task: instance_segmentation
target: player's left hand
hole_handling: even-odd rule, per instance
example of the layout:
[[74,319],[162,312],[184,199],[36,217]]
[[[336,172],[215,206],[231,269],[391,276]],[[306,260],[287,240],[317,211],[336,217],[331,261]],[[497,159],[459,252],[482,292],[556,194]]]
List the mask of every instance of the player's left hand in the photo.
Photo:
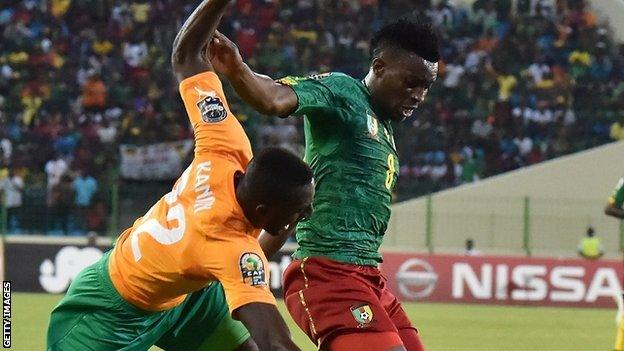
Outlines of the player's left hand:
[[236,44],[224,35],[218,31],[216,31],[209,45],[209,59],[216,72],[228,76],[235,73],[237,69],[241,67],[244,63]]

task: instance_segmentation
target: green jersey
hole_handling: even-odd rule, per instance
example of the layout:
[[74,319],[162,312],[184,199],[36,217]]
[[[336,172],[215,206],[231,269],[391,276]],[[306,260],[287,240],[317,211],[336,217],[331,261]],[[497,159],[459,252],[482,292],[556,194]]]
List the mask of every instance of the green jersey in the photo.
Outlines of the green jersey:
[[379,249],[389,221],[392,192],[397,180],[399,167],[391,122],[386,118],[379,118],[374,112],[368,90],[362,82],[340,73],[330,73],[305,78],[295,77],[282,78],[279,82],[291,86],[298,96],[298,107],[294,115],[304,116],[305,148],[305,160],[313,171],[316,184],[316,193],[313,204],[314,211],[310,218],[298,224],[296,236],[299,247],[293,255],[299,259],[310,256],[324,256],[337,261],[351,264],[376,266],[382,260]]
[[618,183],[615,190],[613,194],[609,199],[609,204],[613,205],[619,208],[623,208],[624,204],[624,178],[622,178]]

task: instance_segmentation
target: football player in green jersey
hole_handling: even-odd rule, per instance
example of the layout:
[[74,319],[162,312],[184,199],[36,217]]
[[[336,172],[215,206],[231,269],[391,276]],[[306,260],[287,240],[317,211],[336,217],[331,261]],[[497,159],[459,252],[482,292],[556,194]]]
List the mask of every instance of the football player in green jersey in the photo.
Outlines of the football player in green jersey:
[[[419,337],[395,296],[388,290],[386,281],[377,266],[382,260],[379,250],[390,216],[390,205],[399,167],[391,122],[399,122],[410,116],[424,100],[437,75],[439,57],[437,39],[430,26],[408,20],[400,20],[385,26],[376,33],[371,43],[371,63],[368,75],[362,81],[337,72],[304,77],[286,77],[276,81],[269,77],[255,73],[242,59],[235,44],[220,33],[215,34],[210,46],[210,59],[217,72],[226,76],[242,99],[261,113],[279,116],[303,116],[306,144],[305,160],[312,168],[316,182],[316,191],[313,214],[297,226],[296,237],[299,246],[294,255],[295,259],[284,274],[284,296],[289,312],[302,330],[323,350],[424,350]],[[262,247],[268,247],[272,240],[278,248],[286,238],[261,236]]]
[[621,219],[624,219],[624,178],[621,178],[618,183],[612,195],[609,197],[608,202],[605,208],[605,214]]
[[[612,195],[608,198],[608,202],[605,208],[605,214],[620,219],[624,219],[624,178],[621,178],[618,183]],[[624,319],[621,312],[618,312],[618,328],[614,350],[619,351],[624,351]],[[621,305],[624,300],[620,295],[618,305]]]

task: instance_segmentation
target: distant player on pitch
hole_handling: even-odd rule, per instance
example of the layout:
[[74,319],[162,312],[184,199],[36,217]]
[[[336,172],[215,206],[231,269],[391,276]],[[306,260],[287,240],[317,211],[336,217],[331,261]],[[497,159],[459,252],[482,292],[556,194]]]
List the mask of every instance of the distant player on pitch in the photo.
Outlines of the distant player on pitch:
[[[624,221],[624,178],[621,178],[618,183],[612,195],[608,198],[608,202],[605,208],[605,214],[619,219]],[[614,350],[617,351],[624,351],[624,320],[622,311],[618,311],[618,330]],[[623,302],[622,296],[618,296],[620,309]]]
[[[313,215],[298,226],[296,236],[299,247],[294,254],[295,259],[284,274],[285,301],[290,313],[298,325],[321,350],[343,351],[368,350],[424,350],[418,334],[395,296],[388,290],[387,283],[377,266],[382,260],[379,249],[389,221],[391,200],[399,169],[398,158],[394,142],[392,122],[399,122],[410,116],[423,100],[437,76],[439,55],[436,37],[430,26],[406,20],[401,20],[384,27],[374,35],[371,45],[372,61],[368,75],[361,81],[340,73],[329,73],[306,77],[287,77],[277,81],[254,72],[244,63],[234,43],[218,32],[211,44],[211,60],[216,71],[225,75],[242,98],[261,113],[285,117],[290,115],[305,116],[306,160],[311,166],[317,183]],[[284,237],[272,237],[276,247],[281,246]]]
[[608,202],[605,208],[605,214],[620,219],[624,219],[624,177],[619,180],[619,181],[612,195],[608,198]]
[[72,283],[65,297],[52,312],[47,336],[48,350],[146,350],[155,345],[168,350],[299,350],[292,341],[286,325],[278,311],[268,285],[268,263],[257,239],[261,227],[277,235],[310,214],[314,188],[311,169],[297,157],[281,149],[265,149],[252,159],[250,143],[241,126],[230,111],[219,80],[203,54],[229,0],[204,0],[183,25],[174,43],[172,63],[186,109],[195,132],[195,158],[176,182],[171,192],[162,197],[149,211],[120,236],[114,248],[98,262],[82,271]]

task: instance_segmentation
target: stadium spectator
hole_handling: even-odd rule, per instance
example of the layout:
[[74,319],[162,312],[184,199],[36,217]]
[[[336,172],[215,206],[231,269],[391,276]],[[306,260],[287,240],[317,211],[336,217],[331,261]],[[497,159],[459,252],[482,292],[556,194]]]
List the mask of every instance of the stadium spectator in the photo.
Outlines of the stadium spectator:
[[87,216],[91,207],[93,198],[98,188],[97,182],[90,174],[86,173],[84,169],[79,169],[73,182],[73,190],[75,194],[74,211],[74,217],[75,230],[82,234],[86,233],[87,225]]
[[580,256],[587,259],[594,260],[599,258],[604,255],[604,249],[599,238],[595,236],[594,228],[590,226],[587,228],[586,235],[581,241],[578,246],[577,250]]
[[480,256],[481,252],[475,248],[475,244],[473,239],[469,238],[467,238],[465,244],[465,248],[464,255],[469,256]]
[[48,192],[44,173],[40,172],[34,172],[29,177],[29,186],[25,187],[23,194],[23,200],[24,208],[28,208],[28,215],[23,212],[23,226],[25,233],[32,234],[41,234],[46,232],[48,219],[46,200]]
[[[611,125],[610,130],[610,138],[616,141],[624,140],[624,122],[616,121]],[[621,119],[624,121],[624,118]]]
[[7,228],[10,233],[16,233],[20,231],[22,227],[21,225],[22,221],[22,194],[24,186],[24,179],[17,173],[15,168],[10,168],[7,177],[0,181],[0,191],[4,193],[3,200],[3,205],[7,211]]
[[46,163],[45,167],[45,171],[47,175],[47,179],[48,189],[51,189],[60,182],[63,175],[67,172],[68,168],[67,163],[58,153],[57,156]]
[[106,87],[104,81],[94,72],[89,73],[89,77],[86,81],[83,86],[83,90],[82,101],[84,108],[91,111],[98,111],[103,109],[106,105]]
[[47,229],[49,233],[56,233],[60,230],[61,234],[68,235],[70,232],[70,218],[75,196],[71,178],[68,174],[64,174],[61,178],[60,181],[52,186],[50,194],[49,213],[49,219]]
[[87,243],[86,246],[95,247],[97,247],[97,240],[98,236],[96,232],[91,231],[86,234],[87,239]]
[[[443,43],[439,82],[430,92],[432,104],[425,104],[411,127],[401,131],[396,140],[405,168],[397,187],[399,201],[464,182],[489,176],[624,138],[622,120],[624,108],[624,44],[617,45],[586,1],[522,0],[511,6],[508,1],[476,1],[471,7],[454,2],[368,1],[288,0],[283,2],[239,0],[221,25],[225,34],[233,37],[252,66],[277,78],[288,72],[299,75],[338,70],[361,78],[368,59],[369,36],[384,20],[409,13],[430,17]],[[191,12],[194,2],[169,0],[124,2],[116,0],[107,7],[104,2],[58,1],[27,1],[14,1],[0,9],[0,157],[8,164],[34,173],[46,171],[51,186],[66,170],[92,166],[100,174],[115,173],[117,148],[120,143],[142,144],[191,138],[192,130],[187,125],[166,58],[180,21]],[[255,146],[279,144],[301,153],[302,128],[300,124],[276,125],[233,98],[230,106],[241,119]],[[455,149],[466,146],[479,156],[474,162],[463,153],[460,159],[450,157]],[[441,177],[442,164],[423,155],[444,152],[447,172]],[[53,175],[46,164],[52,148],[64,159],[53,156]],[[33,177],[25,177],[25,192],[31,186]]]

